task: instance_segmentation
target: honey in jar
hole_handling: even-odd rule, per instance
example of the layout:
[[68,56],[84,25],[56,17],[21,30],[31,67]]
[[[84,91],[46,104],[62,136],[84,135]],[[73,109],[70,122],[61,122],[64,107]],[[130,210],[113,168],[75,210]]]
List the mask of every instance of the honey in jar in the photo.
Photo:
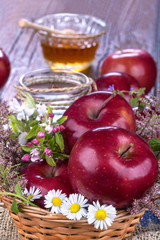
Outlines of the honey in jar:
[[49,65],[52,69],[58,68],[73,69],[71,70],[81,71],[87,69],[91,64],[95,56],[96,51],[98,47],[98,42],[94,41],[90,43],[85,40],[84,40],[83,44],[82,42],[78,44],[77,42],[75,43],[54,43],[50,44],[49,42],[43,41],[41,43],[42,50],[44,58]]

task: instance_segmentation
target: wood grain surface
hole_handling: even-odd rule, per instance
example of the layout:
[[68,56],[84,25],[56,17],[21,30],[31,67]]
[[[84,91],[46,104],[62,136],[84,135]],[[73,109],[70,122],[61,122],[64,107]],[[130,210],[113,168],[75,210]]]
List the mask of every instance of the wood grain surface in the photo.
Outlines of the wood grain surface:
[[[11,72],[10,77],[6,85],[1,91],[1,100],[10,100],[14,96],[16,92],[14,85],[17,84],[21,75],[27,72],[48,66],[45,62],[42,55],[38,34],[31,29],[19,29],[18,22],[20,18],[26,18],[30,20],[34,20],[45,15],[62,12],[79,13],[93,15],[102,19],[105,20],[108,25],[108,33],[101,38],[101,43],[91,68],[85,74],[95,79],[99,74],[99,68],[103,59],[109,54],[117,50],[115,48],[140,48],[149,52],[154,58],[157,63],[158,71],[160,70],[159,62],[160,58],[159,54],[160,36],[160,30],[159,21],[160,23],[159,11],[160,1],[156,0],[80,0],[82,1],[76,0],[0,0],[0,45],[9,57],[11,64]],[[157,85],[156,89],[159,89],[159,74],[158,74],[157,81]]]

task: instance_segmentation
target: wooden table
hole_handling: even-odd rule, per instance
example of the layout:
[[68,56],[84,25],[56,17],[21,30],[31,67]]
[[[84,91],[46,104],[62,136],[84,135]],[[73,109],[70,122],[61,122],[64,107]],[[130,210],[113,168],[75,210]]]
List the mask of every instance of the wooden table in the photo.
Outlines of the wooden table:
[[[44,60],[42,54],[37,33],[31,29],[19,29],[18,22],[20,18],[26,18],[30,20],[34,20],[47,14],[63,12],[80,13],[93,15],[102,19],[109,23],[109,30],[107,34],[102,37],[100,46],[98,50],[94,61],[87,75],[96,78],[99,73],[99,67],[103,59],[109,54],[116,51],[116,47],[125,48],[141,48],[151,53],[157,63],[158,71],[160,68],[160,57],[159,53],[160,37],[160,19],[159,15],[160,1],[156,0],[129,0],[58,0],[0,0],[0,45],[9,57],[11,64],[11,72],[9,80],[1,92],[1,100],[11,100],[16,93],[14,85],[17,84],[21,75],[32,70],[47,67],[47,65]],[[159,75],[158,73],[157,82],[157,89],[159,86]]]

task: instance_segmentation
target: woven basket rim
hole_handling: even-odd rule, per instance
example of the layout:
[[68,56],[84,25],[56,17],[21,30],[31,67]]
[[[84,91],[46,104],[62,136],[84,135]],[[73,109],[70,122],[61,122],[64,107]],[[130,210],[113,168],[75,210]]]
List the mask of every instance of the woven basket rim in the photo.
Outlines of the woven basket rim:
[[79,220],[70,220],[65,216],[61,214],[53,214],[48,211],[38,207],[34,207],[25,205],[21,205],[18,215],[11,211],[11,207],[13,199],[14,198],[6,195],[2,195],[0,198],[8,210],[10,215],[13,220],[22,239],[29,240],[34,239],[38,240],[41,239],[45,240],[49,239],[64,240],[82,239],[87,240],[100,239],[105,240],[110,239],[117,240],[121,240],[127,237],[130,237],[135,230],[136,225],[144,213],[143,211],[135,215],[132,215],[124,209],[117,211],[116,217],[113,222],[113,224],[106,229],[96,229],[93,224],[88,224],[87,218]]
[[[63,220],[63,221],[71,223],[75,222],[75,220],[71,220],[67,218],[67,217],[62,214],[58,213],[60,214],[51,213],[48,211],[44,209],[37,206],[38,207],[35,207],[23,204],[20,204],[20,212],[25,213],[27,213],[27,215],[34,215],[38,217],[42,217],[43,215],[43,218],[51,218],[59,220]],[[114,219],[118,220],[125,219],[137,216],[141,217],[144,213],[147,210],[145,209],[141,210],[139,213],[131,215],[126,209],[119,209],[121,210],[117,210],[116,218]],[[7,204],[5,203],[12,204],[13,198],[13,197],[6,195],[0,195],[0,200],[5,204],[3,205]],[[76,220],[77,223],[82,223],[87,222],[87,220],[83,218],[80,220]],[[21,200],[17,199],[15,200],[19,201]]]

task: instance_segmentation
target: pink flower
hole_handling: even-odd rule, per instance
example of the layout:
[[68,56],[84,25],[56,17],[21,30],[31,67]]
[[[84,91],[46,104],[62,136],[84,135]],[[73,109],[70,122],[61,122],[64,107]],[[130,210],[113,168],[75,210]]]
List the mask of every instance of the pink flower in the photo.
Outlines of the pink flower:
[[42,122],[43,121],[45,120],[45,116],[41,116],[40,118]]
[[40,139],[44,137],[45,137],[45,133],[43,131],[39,131],[37,134],[37,137]]
[[64,129],[66,128],[62,125],[60,125],[60,131],[66,130]]
[[55,127],[54,129],[53,127],[53,132],[55,132],[55,133],[59,131],[61,129],[59,127]]
[[48,113],[48,117],[53,118],[54,116],[55,115],[51,112],[52,113]]
[[53,126],[49,125],[47,125],[45,129],[47,132],[49,134],[53,132]]
[[36,150],[38,149],[32,149],[31,154],[31,160],[32,162],[39,161],[41,159],[38,151]]
[[25,145],[28,147],[32,147],[32,143],[30,142],[29,142]]
[[26,162],[30,161],[31,157],[29,154],[27,154],[23,155],[23,157],[21,159]]
[[52,150],[47,148],[45,148],[44,152],[48,157],[52,154]]
[[41,142],[36,138],[35,137],[32,141],[32,143],[35,145],[37,145]]

